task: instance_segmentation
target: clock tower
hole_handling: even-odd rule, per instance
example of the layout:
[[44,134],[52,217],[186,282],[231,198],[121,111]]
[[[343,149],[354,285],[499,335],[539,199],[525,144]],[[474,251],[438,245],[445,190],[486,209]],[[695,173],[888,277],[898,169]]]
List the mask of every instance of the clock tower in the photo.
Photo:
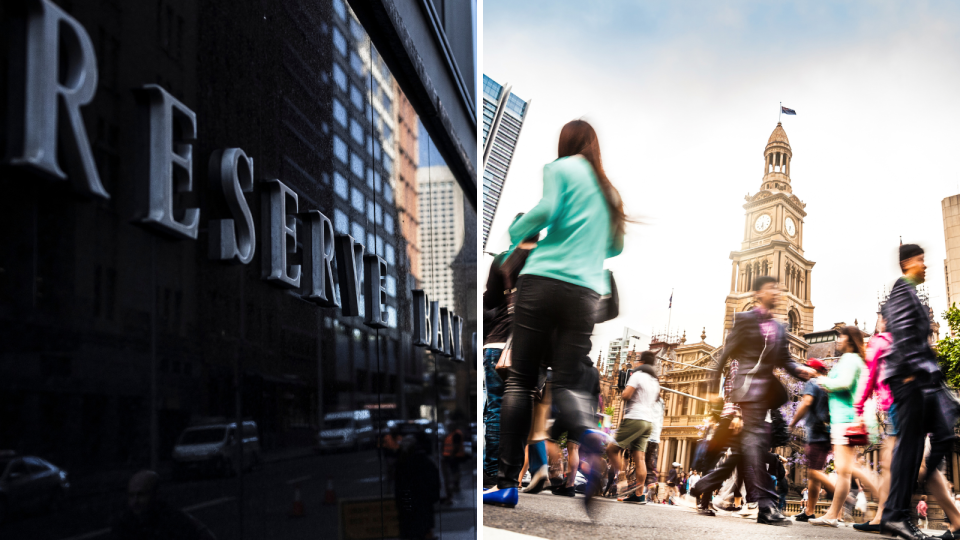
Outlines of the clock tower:
[[790,335],[790,351],[796,358],[803,358],[807,346],[802,335],[813,331],[813,318],[814,306],[811,302],[811,273],[815,263],[804,258],[803,241],[805,205],[792,191],[790,173],[792,150],[783,126],[779,122],[770,137],[764,151],[764,173],[760,189],[756,194],[746,196],[744,232],[740,250],[731,252],[732,268],[731,289],[726,299],[724,335],[733,327],[733,314],[751,309],[755,304],[751,285],[757,276],[769,275],[777,279],[782,292],[780,304],[774,312],[774,317],[786,325]]

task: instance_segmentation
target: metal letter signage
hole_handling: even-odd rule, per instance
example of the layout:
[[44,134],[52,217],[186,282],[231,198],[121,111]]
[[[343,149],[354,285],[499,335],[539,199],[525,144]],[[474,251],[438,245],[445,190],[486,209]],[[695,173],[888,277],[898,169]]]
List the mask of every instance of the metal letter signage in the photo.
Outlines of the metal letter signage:
[[364,288],[365,310],[364,325],[373,328],[388,328],[386,313],[387,294],[384,281],[387,271],[386,262],[377,255],[365,255],[363,259],[364,265]]
[[[193,172],[192,143],[196,138],[196,114],[158,85],[148,84],[135,92],[147,118],[147,154],[140,165],[147,178],[146,189],[139,190],[138,197],[137,222],[179,238],[196,239],[198,230],[200,212],[198,208],[175,209],[175,199],[189,200],[189,196],[193,190],[192,181]],[[180,133],[181,139],[174,142],[175,133]]]
[[334,278],[332,268],[335,253],[334,246],[334,232],[330,220],[323,214],[316,210],[309,210],[299,214],[303,225],[302,236],[302,247],[303,251],[302,264],[302,297],[322,307],[340,307],[334,286]]
[[445,338],[443,332],[440,309],[438,300],[429,302],[430,308],[430,317],[431,339],[429,350],[434,353],[443,354]]
[[65,180],[68,176],[57,163],[58,145],[67,159],[71,182],[76,190],[107,199],[109,195],[102,186],[79,108],[91,102],[96,92],[98,75],[94,48],[88,34],[79,22],[48,0],[29,0],[25,16],[25,44],[22,56],[10,58],[11,81],[24,81],[21,85],[11,84],[9,88],[9,111],[7,163],[28,168],[49,178]]
[[453,335],[453,350],[452,359],[456,361],[464,361],[462,342],[462,333],[463,321],[462,317],[453,315],[451,319]]
[[341,309],[343,316],[360,316],[360,305],[362,270],[364,246],[354,240],[351,235],[336,235],[337,266],[340,295],[342,305]]
[[422,347],[426,347],[430,345],[430,337],[429,300],[425,291],[418,289],[412,290],[413,312],[413,342],[415,346]]
[[298,195],[277,179],[263,181],[263,194],[261,200],[262,241],[261,260],[261,278],[281,288],[299,288],[301,279],[301,265],[288,264],[288,256],[296,253],[297,234],[296,227],[296,215],[298,203]]
[[248,264],[253,258],[255,251],[255,233],[252,214],[243,193],[252,193],[254,180],[253,167],[253,159],[248,157],[241,148],[229,148],[214,151],[209,160],[208,174],[212,187],[224,196],[233,218],[227,219],[215,219],[209,221],[209,259],[232,263]]
[[449,357],[453,356],[452,337],[451,317],[452,313],[445,306],[440,309],[440,315],[441,323],[440,327],[443,335],[443,339],[442,356]]

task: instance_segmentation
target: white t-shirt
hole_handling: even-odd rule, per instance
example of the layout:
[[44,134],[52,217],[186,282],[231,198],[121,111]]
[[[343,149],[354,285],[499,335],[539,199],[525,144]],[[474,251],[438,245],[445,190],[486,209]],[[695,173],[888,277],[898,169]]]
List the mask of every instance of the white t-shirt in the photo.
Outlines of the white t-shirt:
[[653,427],[648,442],[659,443],[659,440],[663,422],[664,410],[664,404],[663,400],[657,399],[654,405],[655,419],[653,422]]
[[660,385],[657,379],[646,373],[639,371],[632,374],[626,385],[626,386],[635,388],[635,392],[627,404],[624,415],[624,419],[644,420],[655,424],[658,420],[657,415],[656,404],[660,389]]
[[693,489],[696,484],[700,479],[700,475],[691,475],[688,479],[688,489]]

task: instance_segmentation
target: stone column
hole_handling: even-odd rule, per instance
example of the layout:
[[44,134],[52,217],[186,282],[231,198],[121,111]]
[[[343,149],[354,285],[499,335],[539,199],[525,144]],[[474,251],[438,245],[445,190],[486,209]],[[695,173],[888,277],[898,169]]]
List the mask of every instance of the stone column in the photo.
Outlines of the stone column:
[[736,288],[737,266],[737,264],[734,260],[732,263],[731,286],[730,290],[735,292]]

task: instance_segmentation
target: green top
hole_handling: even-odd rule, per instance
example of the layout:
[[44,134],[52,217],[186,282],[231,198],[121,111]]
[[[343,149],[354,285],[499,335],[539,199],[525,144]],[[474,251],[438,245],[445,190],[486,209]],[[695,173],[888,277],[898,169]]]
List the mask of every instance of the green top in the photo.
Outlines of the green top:
[[511,225],[509,231],[512,243],[517,244],[525,238],[546,228],[547,234],[531,252],[521,273],[551,278],[588,288],[602,295],[610,293],[609,280],[604,277],[603,260],[620,254],[623,249],[623,236],[614,237],[607,203],[592,167],[586,159],[579,155],[559,159],[546,165],[543,172],[543,197],[536,206]]
[[861,372],[865,366],[863,359],[857,353],[844,353],[837,363],[830,371],[827,376],[818,378],[820,386],[829,393],[829,408],[831,424],[844,423],[851,423],[855,421],[856,416],[854,408],[854,400],[858,393]]

